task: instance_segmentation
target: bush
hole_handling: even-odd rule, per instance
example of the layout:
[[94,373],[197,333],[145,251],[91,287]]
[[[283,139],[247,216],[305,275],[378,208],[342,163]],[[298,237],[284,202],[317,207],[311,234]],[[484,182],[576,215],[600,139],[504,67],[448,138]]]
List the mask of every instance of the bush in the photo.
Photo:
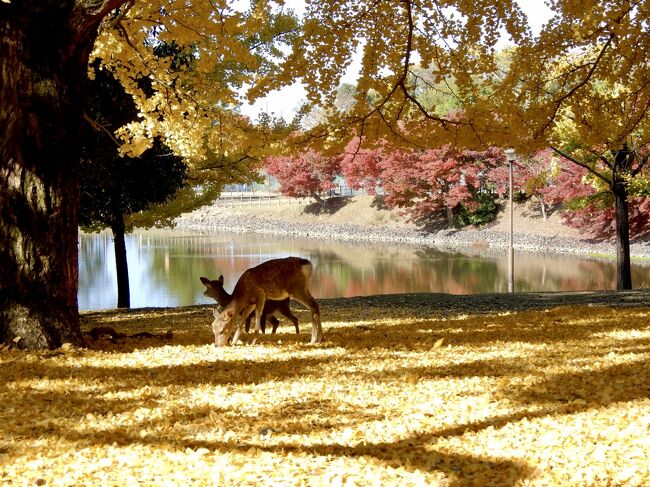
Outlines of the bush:
[[461,204],[460,209],[455,216],[454,222],[457,227],[463,227],[469,225],[484,225],[494,220],[496,216],[498,208],[494,195],[487,193],[477,193],[475,197],[475,201],[478,205],[477,209],[473,211],[469,211],[465,205]]

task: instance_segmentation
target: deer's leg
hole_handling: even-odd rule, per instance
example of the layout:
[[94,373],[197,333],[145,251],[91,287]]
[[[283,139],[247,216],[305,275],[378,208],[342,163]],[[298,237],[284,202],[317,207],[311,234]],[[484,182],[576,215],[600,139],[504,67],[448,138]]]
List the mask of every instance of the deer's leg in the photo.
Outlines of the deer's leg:
[[241,334],[241,330],[242,328],[240,320],[239,322],[239,317],[235,316],[236,323],[235,326],[234,335],[233,335],[231,343],[234,344],[238,341]]
[[258,300],[255,310],[255,317],[256,321],[255,328],[255,332],[256,334],[261,331],[263,331],[262,328],[263,310],[264,304],[264,300]]
[[[250,333],[250,327],[253,316],[253,314],[249,314],[247,318],[246,319],[245,329],[246,333]],[[261,330],[263,334],[265,333],[266,317],[264,313],[261,318]],[[276,319],[274,326],[276,329],[279,322],[278,323]]]
[[292,312],[290,306],[290,300],[286,299],[283,304],[279,309],[280,313],[292,322],[295,328],[297,334],[299,334],[299,329],[298,320],[296,316]]
[[252,343],[256,343],[258,335],[262,328],[263,309],[265,304],[265,296],[262,291],[256,294],[254,301],[256,322],[255,327],[255,331],[254,329],[255,337]]
[[[309,310],[311,314],[312,324],[312,332],[311,343],[314,344],[322,342],[323,334],[320,318],[319,305],[307,289],[305,289],[304,292],[299,295],[292,295],[292,297],[306,306]],[[297,329],[297,322],[296,327]]]
[[249,314],[246,318],[245,327],[245,332],[248,333],[250,332],[250,328],[252,317],[253,316]]
[[265,334],[266,320],[266,313],[263,312],[261,316],[260,323],[261,330],[262,334]]
[[279,321],[275,316],[270,316],[268,321],[272,326],[272,333],[275,334],[280,322]]
[[296,334],[299,334],[299,323],[297,318],[295,315],[291,314],[291,318],[290,319],[294,325],[296,332]]
[[232,337],[231,343],[234,344],[238,341],[241,333],[241,327],[237,326],[235,329],[234,334]]
[[236,343],[240,336],[242,331],[243,326],[243,317],[248,317],[252,311],[252,306],[244,310],[239,316],[235,316],[236,322],[235,333],[232,339],[232,343]]

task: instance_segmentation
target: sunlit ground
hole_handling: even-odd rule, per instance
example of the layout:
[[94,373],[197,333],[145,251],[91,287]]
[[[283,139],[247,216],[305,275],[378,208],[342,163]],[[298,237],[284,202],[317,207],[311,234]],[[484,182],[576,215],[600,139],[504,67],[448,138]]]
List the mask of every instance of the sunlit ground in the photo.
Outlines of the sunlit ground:
[[336,308],[323,304],[325,343],[311,347],[306,312],[298,311],[302,335],[294,335],[290,324],[282,325],[277,336],[266,335],[256,344],[217,349],[212,345],[210,307],[86,314],[82,317],[84,330],[102,323],[125,333],[174,331],[171,342],[153,338],[91,341],[90,349],[69,348],[47,353],[29,353],[4,349],[0,356],[0,484],[39,485],[275,485],[642,485],[650,482],[650,308],[558,308],[548,311],[448,318],[432,317],[423,310],[394,307]]

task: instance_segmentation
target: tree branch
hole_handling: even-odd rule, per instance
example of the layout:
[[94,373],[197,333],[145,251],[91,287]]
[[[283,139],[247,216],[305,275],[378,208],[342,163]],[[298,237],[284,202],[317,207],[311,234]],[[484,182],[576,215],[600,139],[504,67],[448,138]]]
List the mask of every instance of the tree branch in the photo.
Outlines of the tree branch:
[[556,153],[561,156],[581,167],[587,170],[592,174],[606,183],[611,189],[613,182],[606,177],[595,170],[587,164],[583,162],[578,160],[571,156],[565,153],[559,149],[553,146],[549,147]]
[[592,77],[600,63],[605,53],[611,44],[615,34],[610,34],[609,38],[606,41],[585,77],[571,89],[553,102],[554,108],[552,115],[548,119],[546,123],[536,132],[535,137],[539,137],[542,135],[555,119],[563,102],[572,96],[581,88],[587,84]]
[[105,126],[94,120],[88,115],[84,113],[83,117],[85,121],[89,123],[95,130],[105,132],[111,140],[115,143],[118,148],[122,146],[121,145],[118,140],[114,136],[114,134],[110,131]]

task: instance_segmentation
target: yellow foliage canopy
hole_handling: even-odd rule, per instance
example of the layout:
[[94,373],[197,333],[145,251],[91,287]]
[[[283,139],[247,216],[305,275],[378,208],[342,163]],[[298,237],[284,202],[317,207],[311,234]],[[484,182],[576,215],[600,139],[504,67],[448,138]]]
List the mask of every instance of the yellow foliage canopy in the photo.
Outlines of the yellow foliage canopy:
[[504,90],[512,96],[499,101],[498,111],[509,116],[509,123],[520,140],[564,146],[577,143],[586,148],[602,148],[608,151],[619,150],[625,142],[631,148],[638,148],[650,143],[650,122],[648,118],[650,103],[650,39],[646,33],[650,9],[649,2],[594,1],[581,3],[556,1],[551,3],[557,14],[545,27],[538,38],[522,42],[514,52],[509,73],[504,82]]
[[235,172],[249,169],[246,164],[259,157],[261,149],[269,144],[263,127],[254,127],[250,120],[238,113],[241,87],[251,83],[257,72],[267,72],[274,68],[268,61],[279,54],[278,49],[295,28],[295,17],[273,13],[270,2],[257,2],[248,10],[235,9],[234,2],[207,0],[188,3],[155,0],[151,2],[131,2],[106,19],[95,45],[94,56],[102,59],[103,67],[112,71],[136,102],[141,119],[117,130],[117,134],[123,142],[122,151],[130,155],[137,155],[147,148],[153,136],[162,136],[172,149],[196,165],[207,160],[213,165]]
[[[283,1],[255,1],[250,12],[234,8],[235,2],[206,0],[190,3],[156,0],[135,3],[106,21],[95,50],[139,102],[142,121],[121,132],[127,152],[138,152],[150,135],[163,134],[180,154],[201,160],[210,151],[225,155],[225,160],[235,160],[234,153],[250,152],[253,157],[280,152],[288,145],[309,145],[324,151],[339,151],[352,136],[360,134],[365,142],[381,139],[417,147],[434,147],[448,143],[464,147],[515,146],[522,152],[575,139],[585,146],[619,149],[624,141],[634,148],[649,143],[650,131],[646,114],[650,101],[650,41],[647,35],[648,2],[548,2],[555,15],[537,36],[532,36],[523,13],[514,0],[487,0],[479,3],[460,0],[442,4],[438,1],[366,0],[310,0],[299,32],[291,21],[277,21]],[[244,92],[249,102],[299,80],[305,85],[310,105],[332,108],[342,76],[358,49],[362,56],[353,103],[343,112],[331,111],[328,120],[290,138],[287,132],[262,131],[235,115]],[[192,53],[191,69],[172,69],[172,58],[154,56],[152,46],[164,40]],[[420,95],[434,87],[460,107],[457,113],[440,114],[436,106],[424,106]],[[515,45],[505,53],[499,53],[497,43],[506,34]],[[143,75],[150,77],[154,94],[145,93],[139,81]],[[224,121],[214,135],[213,122],[217,114]]]

